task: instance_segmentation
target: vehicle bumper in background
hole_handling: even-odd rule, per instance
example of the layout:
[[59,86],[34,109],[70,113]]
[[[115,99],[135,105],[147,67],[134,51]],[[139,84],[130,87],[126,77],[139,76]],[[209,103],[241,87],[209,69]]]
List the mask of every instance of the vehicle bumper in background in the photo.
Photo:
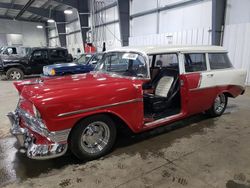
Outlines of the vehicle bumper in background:
[[[27,157],[31,158],[32,159],[43,160],[47,159],[54,158],[64,155],[66,152],[68,147],[67,140],[63,142],[57,143],[59,142],[53,142],[51,141],[45,144],[36,144],[36,140],[37,140],[36,136],[27,128],[22,128],[20,125],[20,118],[22,118],[17,110],[15,112],[11,112],[7,115],[11,123],[11,127],[10,131],[12,135],[14,135],[17,139],[20,145],[20,152],[25,153],[26,153]],[[53,133],[54,138],[56,138],[57,134],[58,133],[54,132]],[[43,138],[45,139],[52,140],[49,138]],[[62,139],[61,134],[60,137],[61,141]]]

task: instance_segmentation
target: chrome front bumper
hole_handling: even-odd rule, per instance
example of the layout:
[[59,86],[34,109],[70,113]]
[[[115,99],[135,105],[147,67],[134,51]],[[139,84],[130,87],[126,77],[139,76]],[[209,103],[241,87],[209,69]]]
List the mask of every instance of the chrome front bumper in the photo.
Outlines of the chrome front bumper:
[[[14,112],[11,112],[7,115],[10,121],[12,126],[10,130],[11,134],[15,136],[17,139],[20,145],[20,152],[25,153],[26,153],[27,157],[31,158],[32,159],[43,160],[47,159],[54,158],[64,155],[67,151],[68,145],[67,143],[62,143],[52,142],[49,144],[35,144],[35,136],[29,132],[30,131],[26,128],[21,128],[20,125],[20,116],[18,112],[18,111]],[[55,137],[56,135],[55,131],[52,133]],[[50,140],[52,139],[46,138]]]

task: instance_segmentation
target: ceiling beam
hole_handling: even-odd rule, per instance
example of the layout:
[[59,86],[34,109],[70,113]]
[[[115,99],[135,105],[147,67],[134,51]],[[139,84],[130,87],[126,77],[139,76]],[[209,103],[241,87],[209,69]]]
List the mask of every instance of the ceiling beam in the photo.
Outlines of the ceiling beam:
[[14,19],[16,19],[16,20],[20,18],[25,12],[35,1],[36,0],[29,0],[23,7],[15,17]]
[[[26,9],[28,10],[27,11],[33,14],[41,16],[45,18],[48,18],[49,16],[49,10],[47,9],[34,7],[30,7]],[[4,3],[0,2],[0,6],[1,8],[10,9],[21,10],[23,9],[23,5],[15,4],[8,3]]]

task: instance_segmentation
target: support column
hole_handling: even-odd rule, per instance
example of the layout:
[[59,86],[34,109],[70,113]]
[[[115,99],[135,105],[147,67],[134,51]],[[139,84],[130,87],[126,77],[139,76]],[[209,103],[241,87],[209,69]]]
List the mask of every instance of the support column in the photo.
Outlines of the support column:
[[118,2],[118,10],[120,22],[119,21],[120,27],[120,32],[121,36],[122,46],[128,46],[129,44],[130,26],[129,22],[130,20],[130,4],[129,0],[117,0]]
[[227,0],[212,0],[212,45],[221,45],[222,43],[223,38],[222,37],[223,32],[223,28],[225,24],[225,16],[226,10]]
[[58,32],[59,42],[60,40],[61,47],[66,47],[67,43],[66,45],[66,30],[65,23],[66,25],[65,16],[63,12],[60,12],[56,11],[53,16],[54,21],[55,20]]
[[87,39],[87,33],[90,29],[89,24],[89,18],[88,20],[90,13],[90,12],[88,0],[81,0],[77,2],[78,6],[76,7],[78,11],[79,15],[79,19],[80,23],[82,36],[83,44],[85,44]]

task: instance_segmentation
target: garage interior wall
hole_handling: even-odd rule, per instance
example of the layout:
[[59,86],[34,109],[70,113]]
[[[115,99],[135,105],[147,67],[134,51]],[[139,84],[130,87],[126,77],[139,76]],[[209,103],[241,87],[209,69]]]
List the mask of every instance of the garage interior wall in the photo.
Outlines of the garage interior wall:
[[224,34],[224,38],[223,45],[228,49],[230,58],[233,64],[236,68],[242,68],[247,70],[248,71],[247,80],[247,84],[250,85],[250,50],[250,13],[249,9],[250,5],[250,1],[248,0],[241,0],[240,2],[237,0],[228,0],[227,3],[226,16],[226,20]]
[[66,15],[66,23],[67,21],[66,28],[66,39],[67,47],[70,53],[75,57],[76,57],[83,53],[84,52],[84,48],[82,40],[81,28],[79,18],[78,11],[75,9],[73,9],[73,14],[69,15]]
[[49,47],[56,47],[61,46],[60,44],[60,40],[59,40],[57,28],[55,23],[48,23],[48,29],[47,27],[48,31],[49,43]]
[[[129,43],[131,46],[140,45],[157,45],[172,44],[177,45],[181,44],[186,45],[190,44],[197,45],[201,44],[206,45],[211,44],[211,35],[212,13],[212,0],[205,0],[194,3],[150,14],[138,17],[133,18],[130,22],[130,34]],[[185,2],[185,0],[146,0],[148,1],[140,0],[132,0],[130,6],[130,16],[138,13],[168,6],[177,5],[178,3]]]
[[[45,25],[41,23],[29,22],[21,21],[17,21],[2,19],[0,19],[0,46],[7,45],[34,47],[37,47],[46,46],[46,40]],[[39,29],[38,30],[37,25],[42,25],[44,29]]]
[[[97,47],[98,51],[102,51],[103,43],[104,42],[106,42],[106,49],[109,50],[116,47],[120,47],[121,45],[120,28],[119,24],[118,7],[117,5],[107,9],[104,8],[117,1],[115,0],[107,0],[105,1],[90,1],[91,4],[95,3],[95,5],[90,7],[97,7],[93,10],[92,8],[91,12],[95,12],[94,16],[89,18],[90,22],[90,26],[91,24],[93,28],[93,33],[90,35],[94,36],[93,41],[94,45]],[[101,11],[100,12],[101,9],[105,9]]]

